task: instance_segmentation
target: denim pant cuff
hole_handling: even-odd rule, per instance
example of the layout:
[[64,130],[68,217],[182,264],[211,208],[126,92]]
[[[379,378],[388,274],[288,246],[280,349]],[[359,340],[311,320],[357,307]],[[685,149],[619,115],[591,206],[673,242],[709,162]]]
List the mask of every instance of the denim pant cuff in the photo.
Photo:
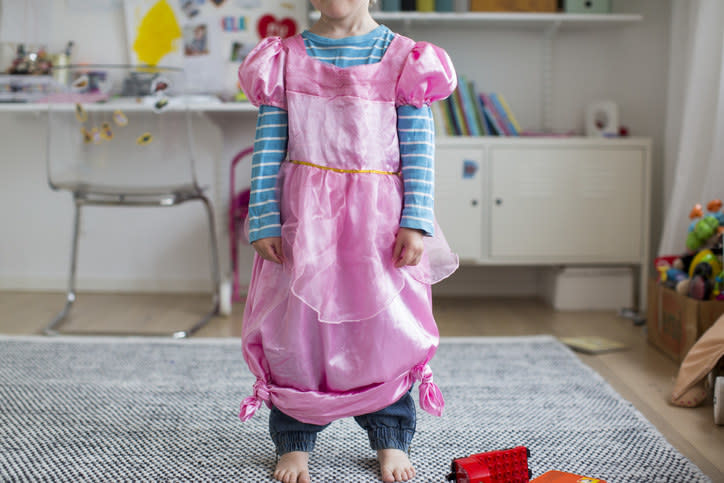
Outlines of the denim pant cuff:
[[408,453],[412,439],[414,435],[414,431],[389,427],[379,427],[368,430],[368,434],[370,445],[373,450],[388,449],[398,449]]
[[316,434],[308,432],[284,432],[271,435],[276,448],[277,454],[282,455],[289,452],[296,451],[311,452],[314,447],[316,439]]

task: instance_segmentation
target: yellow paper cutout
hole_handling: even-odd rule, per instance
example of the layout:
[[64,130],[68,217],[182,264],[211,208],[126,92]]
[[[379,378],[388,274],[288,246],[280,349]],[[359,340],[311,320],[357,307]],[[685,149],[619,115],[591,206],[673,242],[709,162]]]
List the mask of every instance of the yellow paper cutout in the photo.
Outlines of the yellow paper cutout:
[[112,140],[113,138],[113,132],[112,132],[110,124],[106,122],[102,124],[100,134],[101,132],[101,137],[106,140]]
[[81,131],[83,138],[83,142],[86,144],[92,143],[93,139],[91,135],[85,128],[86,127],[81,127]]
[[89,132],[94,144],[101,144],[103,140],[103,138],[101,134],[101,132],[97,127],[93,127]]
[[146,13],[138,25],[137,35],[133,45],[133,50],[137,54],[140,64],[157,65],[162,58],[168,54],[179,50],[176,40],[182,38],[182,32],[172,8],[166,0],[158,0]]
[[153,139],[152,135],[149,133],[144,133],[144,134],[140,136],[137,140],[137,144],[141,145],[145,145],[150,143]]
[[76,103],[75,106],[75,116],[78,121],[82,123],[86,121],[87,119],[87,114],[86,112],[80,103]]
[[120,110],[116,110],[113,114],[113,119],[114,121],[117,125],[122,127],[127,125],[128,124],[128,120],[124,113]]

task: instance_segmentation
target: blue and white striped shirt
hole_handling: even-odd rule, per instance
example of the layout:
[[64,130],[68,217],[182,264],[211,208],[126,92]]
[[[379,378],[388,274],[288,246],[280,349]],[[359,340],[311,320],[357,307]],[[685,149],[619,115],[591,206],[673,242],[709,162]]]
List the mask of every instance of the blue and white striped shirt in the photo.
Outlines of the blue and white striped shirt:
[[[430,237],[433,233],[434,153],[434,130],[432,114],[428,105],[418,108],[407,105],[398,107],[398,120],[397,124],[404,189],[403,211],[399,226],[420,230]],[[281,235],[279,196],[276,180],[281,164],[286,157],[288,137],[288,118],[286,110],[262,104],[259,111],[252,162],[251,195],[249,209],[250,241]],[[386,26],[380,26],[368,34],[340,39],[331,39],[319,36],[306,31],[302,34],[307,52],[310,56],[342,68],[357,65],[379,62],[395,35]]]

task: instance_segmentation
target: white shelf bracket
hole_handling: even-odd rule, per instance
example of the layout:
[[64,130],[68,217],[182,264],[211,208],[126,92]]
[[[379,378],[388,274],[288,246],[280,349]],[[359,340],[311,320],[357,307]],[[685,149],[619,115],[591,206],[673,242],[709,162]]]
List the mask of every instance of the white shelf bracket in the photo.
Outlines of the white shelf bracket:
[[560,28],[562,21],[556,20],[549,25],[544,31],[543,36],[541,63],[541,123],[542,127],[545,132],[549,132],[553,130],[553,81],[554,41]]

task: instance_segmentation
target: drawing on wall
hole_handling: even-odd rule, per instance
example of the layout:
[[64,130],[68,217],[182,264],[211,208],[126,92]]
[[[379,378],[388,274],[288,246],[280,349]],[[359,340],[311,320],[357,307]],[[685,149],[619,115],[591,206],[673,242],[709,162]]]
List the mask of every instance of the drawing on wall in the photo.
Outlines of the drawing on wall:
[[239,64],[261,39],[268,36],[290,37],[307,26],[307,0],[301,0],[149,0],[124,0],[129,59],[131,64],[159,65],[184,68],[190,93],[220,94],[231,97],[238,91],[236,72]]
[[180,43],[182,36],[182,30],[176,13],[168,0],[125,0],[127,32],[131,48],[129,53],[133,64],[157,65],[161,64],[170,65],[179,65],[180,53]]

